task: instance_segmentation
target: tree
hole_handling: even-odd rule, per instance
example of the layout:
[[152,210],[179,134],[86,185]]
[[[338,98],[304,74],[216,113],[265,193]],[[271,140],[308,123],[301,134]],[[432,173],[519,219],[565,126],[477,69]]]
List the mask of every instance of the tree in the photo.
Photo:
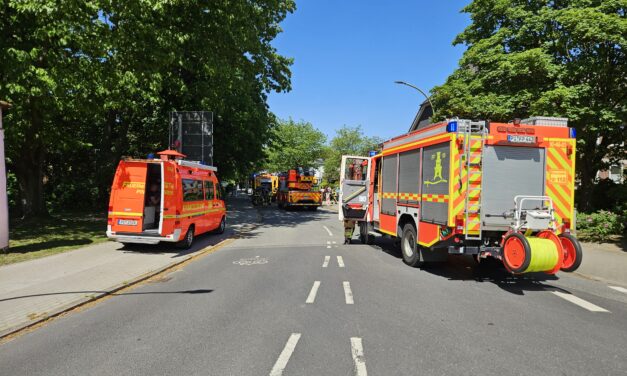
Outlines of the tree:
[[168,147],[168,112],[175,110],[209,110],[215,113],[215,162],[223,178],[240,175],[262,157],[275,119],[267,104],[267,93],[290,90],[290,67],[292,60],[278,54],[271,41],[281,32],[280,22],[295,9],[294,0],[211,0],[195,1],[133,0],[113,2],[109,0],[32,0],[12,1],[0,0],[0,97],[13,103],[14,107],[6,118],[8,169],[17,179],[19,190],[10,194],[19,197],[21,215],[46,215],[50,202],[57,207],[66,205],[105,209],[115,166],[121,156],[141,156]]
[[371,137],[365,136],[360,126],[351,127],[346,125],[336,131],[336,135],[331,141],[329,146],[326,151],[324,166],[324,177],[327,182],[332,183],[338,182],[342,155],[348,155],[367,156],[370,150],[378,150],[382,140],[377,137]]
[[440,117],[455,116],[503,121],[535,115],[569,117],[569,125],[576,128],[578,137],[577,170],[581,184],[577,197],[580,209],[588,210],[597,170],[605,168],[619,158],[624,158],[625,126],[627,122],[627,21],[625,17],[627,5],[624,0],[475,0],[462,10],[471,15],[472,23],[455,39],[454,44],[464,44],[468,46],[455,72],[449,77],[444,85],[434,88],[432,99]]
[[323,157],[324,145],[326,141],[326,136],[322,132],[318,130],[310,123],[302,121],[298,122],[290,119],[286,121],[279,121],[272,131],[272,138],[266,150],[267,156],[267,160],[266,169],[273,172],[279,172],[284,171],[298,167],[308,168],[315,167],[319,167],[319,161]]

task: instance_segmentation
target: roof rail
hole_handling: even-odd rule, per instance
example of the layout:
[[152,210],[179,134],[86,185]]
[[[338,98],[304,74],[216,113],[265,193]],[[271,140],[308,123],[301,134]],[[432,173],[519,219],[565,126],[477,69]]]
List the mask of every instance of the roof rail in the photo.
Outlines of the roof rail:
[[205,165],[198,162],[189,161],[181,160],[177,160],[177,163],[182,166],[189,167],[197,168],[215,172],[217,172],[217,168],[218,167]]

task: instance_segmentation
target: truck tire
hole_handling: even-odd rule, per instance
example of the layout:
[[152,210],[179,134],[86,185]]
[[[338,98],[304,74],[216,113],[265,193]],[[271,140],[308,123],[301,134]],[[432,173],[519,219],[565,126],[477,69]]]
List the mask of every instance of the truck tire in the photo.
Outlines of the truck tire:
[[561,270],[565,272],[572,272],[578,269],[581,264],[582,260],[582,248],[578,240],[573,236],[569,234],[562,234],[558,236],[564,250],[564,259],[562,265]]
[[417,267],[421,265],[421,261],[420,252],[418,248],[417,239],[417,233],[415,228],[413,224],[407,223],[403,228],[401,239],[401,251],[404,262],[408,265],[412,267]]
[[194,227],[190,226],[183,240],[180,241],[176,243],[176,247],[183,249],[187,249],[191,248],[192,245],[194,240]]
[[367,222],[359,222],[360,234],[360,240],[362,244],[371,245],[374,243],[374,236],[368,233],[368,227],[369,227]]

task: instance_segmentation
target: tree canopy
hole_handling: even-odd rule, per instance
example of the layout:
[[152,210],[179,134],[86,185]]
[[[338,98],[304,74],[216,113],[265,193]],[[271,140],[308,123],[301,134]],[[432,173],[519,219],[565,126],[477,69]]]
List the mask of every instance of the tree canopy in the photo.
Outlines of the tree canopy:
[[183,0],[131,0],[118,2],[107,0],[30,0],[16,1],[0,0],[0,97],[14,104],[5,118],[8,171],[18,184],[10,190],[12,202],[18,202],[23,215],[46,214],[50,201],[60,206],[68,205],[106,208],[109,188],[117,161],[124,155],[138,156],[167,147],[168,113],[174,110],[205,110],[214,112],[215,162],[223,178],[245,174],[264,154],[264,146],[275,120],[267,105],[267,92],[290,91],[290,59],[279,55],[271,42],[281,31],[279,23],[296,8],[293,0],[208,0],[191,2]]
[[326,151],[324,166],[324,177],[327,182],[334,183],[339,181],[339,175],[342,155],[368,156],[369,151],[378,150],[382,140],[378,137],[370,137],[366,136],[360,126],[345,126],[337,130],[335,135]]
[[440,117],[454,116],[502,121],[533,116],[547,116],[568,117],[570,126],[576,127],[578,137],[577,166],[581,188],[578,193],[579,208],[588,209],[596,172],[619,158],[624,158],[625,127],[627,120],[627,22],[626,18],[627,2],[622,0],[474,0],[462,10],[470,14],[472,22],[455,40],[453,44],[464,44],[468,47],[455,71],[442,86],[434,88],[432,99]]
[[303,121],[297,122],[291,119],[287,120],[279,120],[276,126],[272,130],[272,135],[271,140],[266,149],[267,157],[266,169],[273,172],[280,172],[299,167],[308,168],[315,167],[319,167],[320,161],[323,156],[324,146],[326,139],[325,135],[310,123]]

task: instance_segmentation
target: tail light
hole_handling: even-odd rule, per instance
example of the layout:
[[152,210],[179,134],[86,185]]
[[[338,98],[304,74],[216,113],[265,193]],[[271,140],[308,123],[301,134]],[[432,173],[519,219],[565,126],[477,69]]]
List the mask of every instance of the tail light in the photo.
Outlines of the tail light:
[[462,234],[464,229],[464,220],[463,216],[459,215],[455,217],[455,228],[454,233],[457,234]]
[[570,233],[571,227],[571,225],[570,220],[566,219],[564,219],[563,224],[563,232],[566,233]]
[[113,206],[108,206],[108,214],[107,221],[108,225],[113,225],[113,217],[112,219]]
[[181,212],[178,210],[176,210],[175,213],[176,214],[176,218],[175,223],[174,221],[175,226],[179,226],[180,224],[180,216]]
[[113,225],[113,219],[110,215],[107,220],[107,224],[109,225]]

